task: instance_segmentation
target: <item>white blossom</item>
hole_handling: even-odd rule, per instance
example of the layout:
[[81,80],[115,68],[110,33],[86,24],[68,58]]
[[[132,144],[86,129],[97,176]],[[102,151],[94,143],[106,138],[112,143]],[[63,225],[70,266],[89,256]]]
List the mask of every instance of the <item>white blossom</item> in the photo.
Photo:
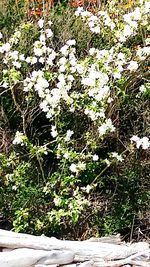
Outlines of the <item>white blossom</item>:
[[140,8],[138,7],[136,7],[134,11],[131,13],[134,20],[140,20],[141,19],[141,15]]
[[60,206],[61,204],[61,198],[58,196],[56,196],[53,201],[54,201],[55,206]]
[[150,11],[150,2],[149,1],[145,1],[145,7],[144,5],[145,11],[145,13],[149,13]]
[[67,159],[69,158],[69,153],[66,152],[64,155],[64,158]]
[[46,29],[46,32],[47,38],[51,38],[53,35],[53,33],[51,29]]
[[87,78],[83,78],[81,82],[81,84],[88,86],[95,86],[95,79],[94,78],[86,77]]
[[94,27],[95,25],[94,21],[90,21],[88,24],[90,28],[90,29]]
[[120,79],[121,77],[121,73],[116,71],[113,73],[114,80],[115,79]]
[[91,27],[90,30],[93,32],[98,34],[99,32],[100,34],[100,27],[98,26],[93,26],[95,27]]
[[90,190],[94,188],[90,185],[85,186],[87,187],[81,187],[82,190],[88,194],[90,193],[88,192],[92,191]]
[[61,85],[65,85],[66,83],[64,74],[59,74],[58,79],[61,84]]
[[150,147],[150,143],[149,138],[145,137],[144,136],[141,140],[141,145],[144,150],[148,149]]
[[22,132],[17,131],[15,137],[13,141],[13,144],[16,145],[20,144],[23,145],[23,138],[24,136]]
[[96,51],[96,49],[94,48],[90,48],[89,50],[89,54],[92,55],[94,55]]
[[20,31],[16,31],[14,34],[14,38],[20,38],[21,36],[21,32]]
[[19,52],[15,50],[15,51],[10,52],[9,54],[13,60],[18,60],[19,54]]
[[35,85],[35,90],[38,91],[42,88],[45,89],[43,88],[48,88],[49,86],[49,84],[47,80],[43,77],[38,77],[38,78]]
[[73,39],[71,39],[66,42],[66,43],[68,46],[72,46],[76,44],[76,41]]
[[69,46],[68,45],[64,45],[60,50],[61,53],[66,56],[68,55],[68,50]]
[[59,68],[59,72],[63,72],[61,73],[65,72],[66,68],[64,65],[61,65]]
[[7,43],[3,44],[1,48],[3,52],[7,52],[10,51],[11,46],[10,43]]
[[69,79],[67,80],[73,82],[75,80],[73,76],[74,75],[68,75],[67,79]]
[[9,84],[8,82],[2,82],[4,83],[0,84],[2,87],[7,88],[8,88]]
[[144,60],[146,57],[150,55],[150,46],[145,46],[147,47],[141,47],[143,48],[139,47],[137,50],[137,56],[138,56],[140,60]]
[[72,163],[69,168],[71,172],[76,173],[78,172],[77,165],[73,163]]
[[14,61],[13,64],[17,69],[20,69],[21,67],[21,63],[16,61]]
[[34,53],[35,55],[40,57],[41,56],[43,55],[43,51],[42,48],[40,48],[34,47]]
[[19,57],[20,62],[21,61],[25,61],[25,57],[24,54],[20,54]]
[[138,66],[138,63],[135,61],[130,61],[128,66],[127,69],[131,71],[133,71],[137,70]]
[[43,28],[44,24],[44,20],[42,19],[41,18],[38,22],[38,26],[41,28]]
[[51,134],[54,139],[58,134],[57,129],[56,131],[56,126],[52,126],[51,129]]
[[78,7],[76,11],[75,10],[75,15],[78,16],[80,16],[81,15],[83,11],[83,7]]
[[112,157],[117,159],[118,161],[122,162],[123,161],[123,157],[116,152],[112,152],[111,155]]
[[145,93],[146,91],[146,87],[143,85],[142,84],[139,88],[139,90],[141,93]]
[[93,154],[93,161],[98,161],[99,157],[99,156],[95,154],[94,156]]
[[30,62],[32,66],[33,65],[37,63],[37,57],[34,57],[34,56],[30,58]]
[[76,69],[79,74],[83,74],[84,71],[84,67],[80,64],[76,64]]
[[110,165],[110,161],[106,158],[104,161],[109,168]]
[[31,63],[31,57],[28,57],[24,60],[28,63]]
[[52,23],[53,24],[51,20],[49,20],[48,23],[51,28]]
[[115,132],[115,128],[112,123],[111,119],[106,119],[106,122],[104,123],[99,127],[98,126],[98,130],[100,135],[101,136],[105,135],[107,131],[113,132],[114,130]]
[[46,37],[44,33],[43,32],[40,36],[40,41],[41,43],[45,43],[46,39]]
[[108,96],[107,103],[110,104],[113,100],[113,98],[109,97]]
[[84,171],[86,168],[86,164],[83,162],[79,162],[77,166],[78,170],[80,171]]
[[67,142],[70,141],[71,136],[75,133],[74,132],[70,130],[67,130],[67,132],[64,140]]
[[39,60],[39,62],[43,64],[45,60],[44,57],[40,57]]
[[130,139],[132,144],[134,141],[136,143],[136,147],[139,149],[141,146],[144,150],[149,148],[150,147],[150,143],[149,138],[145,137],[144,137],[140,139],[138,136],[135,135]]
[[45,100],[40,103],[40,107],[43,111],[44,112],[48,112],[49,110],[49,108],[47,100]]

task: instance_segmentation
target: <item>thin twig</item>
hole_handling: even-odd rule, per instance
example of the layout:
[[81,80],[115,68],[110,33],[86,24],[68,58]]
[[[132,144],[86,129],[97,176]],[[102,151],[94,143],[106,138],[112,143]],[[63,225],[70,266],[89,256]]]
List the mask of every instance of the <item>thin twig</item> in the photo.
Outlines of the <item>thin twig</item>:
[[1,93],[0,92],[0,97],[2,95],[8,91],[10,91],[10,88],[9,88],[5,90]]
[[105,262],[106,261],[102,262],[98,262],[93,265],[96,267],[117,267],[127,264],[134,264],[139,266],[148,267],[150,266],[149,263],[145,263],[145,262],[138,260],[140,261],[133,260],[136,258],[145,254],[150,253],[150,249],[136,253],[135,254],[128,257],[124,259],[120,260],[111,261]]

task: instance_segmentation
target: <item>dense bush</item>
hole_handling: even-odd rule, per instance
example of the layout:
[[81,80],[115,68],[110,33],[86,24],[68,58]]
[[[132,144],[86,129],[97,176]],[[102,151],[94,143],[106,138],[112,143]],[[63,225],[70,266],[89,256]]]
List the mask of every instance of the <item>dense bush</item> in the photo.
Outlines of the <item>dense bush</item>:
[[117,1],[111,1],[106,5],[102,6],[100,10],[95,10],[95,14],[82,8],[75,10],[58,6],[52,9],[48,16],[38,19],[21,19],[21,23],[13,28],[13,33],[2,26],[0,49],[2,65],[0,79],[1,110],[0,133],[1,142],[0,165],[0,209],[3,219],[17,231],[51,234],[73,238],[85,238],[92,234],[98,235],[122,232],[128,234],[133,232],[133,228],[142,227],[141,217],[148,211],[149,195],[149,138],[149,107],[150,89],[148,75],[149,38],[148,33],[148,11],[150,7],[148,1],[137,1],[136,5],[129,7],[127,11],[122,5],[114,6]]

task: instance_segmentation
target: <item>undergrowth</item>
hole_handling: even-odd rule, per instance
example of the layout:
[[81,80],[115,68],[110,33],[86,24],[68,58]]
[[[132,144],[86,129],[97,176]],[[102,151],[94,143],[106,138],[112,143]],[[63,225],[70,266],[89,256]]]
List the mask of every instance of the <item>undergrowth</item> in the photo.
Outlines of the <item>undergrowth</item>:
[[[30,17],[24,1],[20,1],[18,6],[12,1],[7,1],[7,5],[3,6],[0,22],[1,37],[0,46],[1,71],[0,78],[0,181],[0,227],[28,233],[53,235],[57,237],[83,240],[93,236],[100,236],[121,233],[127,240],[144,238],[148,238],[149,207],[150,201],[149,172],[150,168],[149,145],[150,124],[149,111],[150,87],[148,72],[149,68],[148,31],[148,15],[145,6],[149,6],[147,1],[139,1],[131,6],[126,7],[126,2],[111,1],[102,5],[100,10],[96,9],[94,14],[89,11],[79,10],[61,4],[54,6],[40,21],[37,16]],[[131,22],[125,18],[131,14]],[[128,31],[125,31],[125,26],[129,26]]]

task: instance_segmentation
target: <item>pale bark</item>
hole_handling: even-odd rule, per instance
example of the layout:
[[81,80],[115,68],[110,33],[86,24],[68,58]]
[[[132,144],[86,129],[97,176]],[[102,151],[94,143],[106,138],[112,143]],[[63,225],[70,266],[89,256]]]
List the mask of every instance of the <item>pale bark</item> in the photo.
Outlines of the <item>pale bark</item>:
[[[101,262],[93,263],[94,267],[114,267],[126,265],[132,265],[137,266],[150,267],[150,249],[146,250],[144,250],[124,259],[112,261],[106,262],[105,261]],[[144,260],[143,258],[145,258],[145,262]],[[93,266],[89,266],[87,267],[91,267]],[[78,266],[81,267],[83,266]]]
[[[150,262],[147,261],[150,257],[150,253],[149,244],[145,242],[141,242],[133,244],[124,244],[118,245],[104,242],[112,240],[115,244],[117,239],[113,237],[109,238],[95,239],[84,241],[79,241],[59,240],[55,238],[50,238],[43,236],[34,236],[30,235],[11,232],[3,230],[0,230],[0,246],[5,252],[0,252],[0,267],[56,267],[60,265],[64,265],[64,267],[113,267],[122,266],[128,264],[135,264],[135,266],[148,267],[150,266]],[[82,264],[78,265],[79,261]]]
[[116,234],[118,235],[113,235],[106,237],[99,237],[101,238],[92,237],[89,239],[85,241],[94,242],[100,242],[104,243],[117,244],[123,244],[122,240],[121,242],[120,234]]
[[13,251],[7,252],[1,252],[0,255],[0,267],[28,267],[37,265],[57,265],[71,263],[74,259],[74,255],[75,254],[70,251],[55,251],[53,250],[51,251],[37,250],[25,248],[22,248],[18,249],[14,249]]
[[0,230],[0,247],[17,248],[28,248],[42,250],[68,250],[72,251],[75,255],[75,260],[80,261],[91,260],[98,261],[101,259],[120,259],[125,258],[135,253],[148,249],[149,245],[145,242],[140,242],[136,244],[132,244],[128,246],[124,245],[109,244],[105,243],[97,242],[81,241],[77,241],[59,240],[54,238],[50,238],[43,236],[32,236],[30,235],[11,232],[10,231]]

